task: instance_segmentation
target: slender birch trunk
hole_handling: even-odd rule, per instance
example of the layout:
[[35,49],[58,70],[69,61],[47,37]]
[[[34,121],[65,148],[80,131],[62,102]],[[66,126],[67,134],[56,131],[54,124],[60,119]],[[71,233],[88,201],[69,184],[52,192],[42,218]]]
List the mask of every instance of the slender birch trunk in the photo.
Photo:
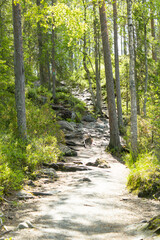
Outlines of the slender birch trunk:
[[94,42],[95,58],[95,69],[96,85],[96,109],[98,113],[102,113],[102,101],[101,90],[101,86],[99,70],[99,64],[98,59],[99,61],[98,43],[98,21],[96,13],[96,4],[93,0],[93,4],[94,20]]
[[131,149],[133,154],[133,158],[136,158],[137,156],[137,110],[136,95],[135,76],[135,65],[134,46],[133,30],[132,11],[132,0],[127,0],[128,19],[128,23],[129,39],[129,45],[130,63],[129,75],[130,83],[131,101]]
[[[83,43],[83,63],[84,69],[86,72],[89,83],[89,89],[91,96],[92,102],[95,108],[95,98],[92,87],[92,83],[89,68],[88,70],[86,56],[87,56],[86,51],[87,51],[86,48],[87,41],[86,40],[86,32],[84,32],[84,36],[83,41],[84,45]],[[85,0],[83,0],[84,12],[84,22],[86,22],[86,4]]]
[[[151,22],[151,34],[153,38],[154,41],[156,40],[155,27],[155,23],[153,11],[152,6],[150,8],[151,16],[150,14]],[[152,44],[152,59],[156,61],[157,63],[157,51],[155,50],[157,50],[154,42]],[[153,3],[153,1],[151,1],[151,4],[154,4]]]
[[[147,55],[148,55],[147,40],[147,24],[145,21],[144,26],[144,39],[145,55],[145,80],[144,93],[144,97],[143,110],[144,116],[145,118],[147,114],[146,113],[147,96],[148,82],[148,60]],[[143,0],[143,3],[146,3],[146,0]]]
[[[42,85],[45,84],[45,76],[44,69],[43,58],[42,54],[43,56],[43,43],[42,34],[42,30],[40,25],[40,21],[38,21],[37,25],[38,41],[39,54],[38,59],[39,63],[39,67],[40,81]],[[37,0],[37,7],[41,6],[40,5],[40,0]]]
[[119,130],[121,130],[123,126],[122,108],[121,101],[121,97],[120,82],[119,65],[119,60],[118,45],[118,41],[117,24],[117,5],[116,0],[114,0],[113,5],[113,10],[114,26],[114,45],[115,61],[115,70],[116,86],[117,103],[118,118],[118,122]]

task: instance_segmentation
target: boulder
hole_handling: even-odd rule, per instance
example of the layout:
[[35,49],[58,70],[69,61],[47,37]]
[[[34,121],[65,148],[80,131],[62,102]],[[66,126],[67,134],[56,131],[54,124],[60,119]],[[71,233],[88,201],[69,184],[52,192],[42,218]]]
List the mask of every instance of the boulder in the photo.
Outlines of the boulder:
[[82,119],[82,121],[91,122],[95,122],[96,120],[92,115],[88,114],[86,115],[84,115]]
[[66,120],[67,119],[71,119],[72,117],[72,111],[71,111],[67,109],[63,109],[58,113],[58,117],[59,115],[62,119]]
[[55,170],[54,169],[46,168],[41,170],[40,169],[40,173],[44,175],[46,177],[54,178],[58,178],[58,176]]
[[70,140],[75,138],[79,139],[83,139],[83,133],[82,132],[76,133],[78,132],[74,132],[71,134],[66,134],[65,137],[66,139]]
[[78,143],[74,141],[66,141],[66,145],[71,146],[83,146],[84,148],[84,143]]
[[74,131],[75,130],[72,124],[66,121],[58,121],[59,126],[60,124],[61,129],[65,129],[69,131]]
[[85,177],[79,180],[81,182],[91,182],[91,180],[89,178]]
[[19,190],[21,191],[18,191],[16,195],[17,195],[18,199],[22,200],[23,199],[30,199],[35,197],[30,193],[24,190]]
[[64,156],[77,156],[77,152],[74,150],[65,145],[61,144],[59,145],[59,149],[63,152]]
[[27,222],[23,222],[19,224],[17,228],[20,229],[30,228],[34,228],[34,227],[31,223],[30,221],[25,221]]
[[88,167],[81,165],[78,166],[74,164],[71,164],[59,162],[60,163],[53,164],[55,165],[51,164],[50,163],[50,167],[60,171],[67,172],[72,172],[81,171],[85,171],[90,170]]
[[50,192],[33,192],[31,193],[35,196],[52,196],[54,194]]
[[85,137],[84,144],[85,147],[89,146],[90,148],[91,144],[92,146],[93,140],[89,135],[86,139]]
[[105,159],[97,158],[95,162],[89,162],[85,165],[90,166],[92,166],[102,168],[110,168],[109,164],[108,163]]

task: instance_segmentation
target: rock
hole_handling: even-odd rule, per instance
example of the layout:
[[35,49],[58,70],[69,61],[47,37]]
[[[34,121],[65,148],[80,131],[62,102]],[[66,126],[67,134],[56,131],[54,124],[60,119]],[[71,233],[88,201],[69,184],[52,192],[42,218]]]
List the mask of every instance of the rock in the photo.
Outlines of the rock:
[[105,129],[107,127],[105,125],[100,123],[96,123],[95,127],[98,129]]
[[30,199],[35,197],[30,193],[24,190],[20,190],[16,195],[17,195],[18,199],[22,200],[23,199]]
[[95,122],[96,120],[93,116],[88,114],[88,115],[83,116],[82,121],[91,122]]
[[[60,162],[56,164],[58,166],[58,170],[60,171],[69,172],[81,171],[85,171],[90,170],[88,167],[81,165],[83,166],[79,166],[72,164],[64,163]],[[54,166],[53,167],[54,169]]]
[[66,141],[66,145],[71,146],[76,146],[77,144],[75,142],[71,141]]
[[86,182],[90,182],[92,181],[88,178],[86,177],[84,178],[79,180],[79,181]]
[[27,183],[28,186],[36,187],[36,186],[32,180],[29,180]]
[[160,199],[160,191],[157,192],[153,195],[155,199]]
[[84,143],[78,143],[74,141],[66,141],[66,143],[65,141],[66,145],[70,146],[71,149],[73,148],[71,146],[80,146],[84,147]]
[[91,137],[87,137],[84,141],[84,145],[85,147],[90,146],[92,145],[93,141],[93,139]]
[[64,156],[77,156],[77,152],[74,150],[70,148],[69,147],[62,144],[60,144],[59,147],[59,149],[63,152]]
[[79,165],[83,165],[83,162],[79,161],[73,161],[73,163]]
[[108,163],[105,159],[97,158],[95,162],[89,162],[85,165],[90,166],[92,166],[102,168],[110,168],[109,164]]
[[77,113],[73,111],[71,117],[71,119],[76,121],[76,122],[80,123],[81,121],[77,114],[75,114]]
[[47,192],[30,192],[35,196],[52,196],[54,194]]
[[34,228],[34,227],[31,223],[31,222],[27,220],[26,222],[23,222],[19,224],[17,228],[20,229],[30,228]]
[[60,169],[59,168],[57,164],[55,163],[43,163],[43,166],[50,168],[52,168],[56,170]]
[[58,176],[55,170],[54,169],[46,168],[41,170],[40,169],[40,173],[52,178],[58,178]]
[[72,112],[70,110],[66,109],[62,109],[58,114],[58,116],[59,116],[63,119],[65,120],[73,118],[72,117]]
[[70,123],[66,121],[58,121],[59,126],[60,124],[61,129],[65,129],[69,131],[74,131],[75,130],[71,123]]
[[34,228],[34,227],[28,219],[26,222],[29,228]]
[[101,145],[102,146],[106,147],[108,145],[107,142],[102,142]]
[[150,191],[148,191],[144,189],[140,189],[139,194],[138,192],[138,197],[141,198],[145,198],[150,196],[151,195]]
[[[71,164],[60,162],[55,164],[51,163],[52,164],[47,164],[47,166],[54,169],[56,168],[56,170],[67,172],[83,171],[90,170],[90,169],[85,166],[81,165],[82,166],[76,166],[78,165]],[[45,164],[46,166],[46,163]]]
[[57,105],[51,104],[52,109],[55,110],[63,110],[65,108],[63,106],[59,105]]
[[28,224],[26,222],[22,222],[24,223],[20,223],[18,226],[18,229],[22,229],[29,228]]
[[81,139],[83,139],[83,135],[82,132],[77,133],[75,132],[72,134],[67,134],[66,133],[65,138],[69,140],[76,138]]

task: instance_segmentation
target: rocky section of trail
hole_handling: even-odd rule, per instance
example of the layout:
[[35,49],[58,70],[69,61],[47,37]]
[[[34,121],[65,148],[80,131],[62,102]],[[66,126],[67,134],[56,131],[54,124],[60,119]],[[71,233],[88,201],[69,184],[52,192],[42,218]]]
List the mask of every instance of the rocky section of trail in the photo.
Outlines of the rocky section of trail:
[[[11,237],[15,240],[47,240],[51,239],[66,240],[127,240],[158,239],[157,236],[147,237],[145,233],[140,231],[146,222],[160,210],[159,202],[151,200],[141,199],[128,193],[125,184],[128,173],[128,169],[111,155],[105,151],[106,147],[109,142],[109,127],[107,118],[98,118],[97,120],[87,112],[86,116],[81,123],[68,123],[64,121],[61,126],[65,133],[67,147],[62,146],[64,149],[66,162],[62,162],[57,164],[44,165],[44,167],[39,174],[36,181],[29,181],[19,193],[18,199],[20,204],[18,206],[12,205],[13,209],[9,212],[8,220],[6,223],[8,231],[13,230],[5,236]],[[84,94],[83,99],[89,101],[89,96]],[[0,240],[5,238],[1,237]]]

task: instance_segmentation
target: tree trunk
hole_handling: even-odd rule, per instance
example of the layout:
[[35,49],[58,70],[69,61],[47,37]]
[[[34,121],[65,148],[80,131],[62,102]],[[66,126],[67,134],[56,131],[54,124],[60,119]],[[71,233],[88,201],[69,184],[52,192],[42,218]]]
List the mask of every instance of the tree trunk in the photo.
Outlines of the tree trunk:
[[[150,11],[151,9],[151,35],[152,35],[154,42],[156,39],[155,30],[155,26],[153,13],[152,6],[151,7]],[[157,54],[155,44],[153,41],[152,46],[152,59],[156,61],[157,63]],[[153,4],[152,0],[151,3],[152,4]]]
[[26,119],[25,100],[25,80],[24,69],[23,56],[22,41],[22,37],[21,18],[21,13],[20,4],[12,0],[13,17],[13,21],[14,41],[14,62],[15,82],[15,94],[16,106],[17,116],[18,130],[19,134],[22,139],[26,139],[27,135]]
[[[52,23],[52,40],[51,38],[52,44],[52,82],[53,86],[52,91],[52,96],[54,100],[56,97],[56,70],[55,55],[55,33],[54,26]],[[52,7],[56,1],[57,0],[52,0]]]
[[98,42],[98,21],[96,13],[96,5],[94,1],[93,2],[94,19],[94,42],[95,58],[95,69],[96,85],[96,109],[98,113],[102,113],[102,104],[101,87],[100,79],[99,68],[99,63],[98,59],[99,61]]
[[107,95],[108,107],[109,115],[110,135],[110,140],[109,147],[111,148],[120,149],[120,142],[119,135],[118,122],[116,112],[116,108],[114,90],[114,85],[112,69],[111,59],[109,42],[108,33],[107,22],[105,8],[105,1],[103,0],[103,1],[99,3],[99,12],[100,16],[101,30],[103,47],[104,61],[105,69],[106,81]]
[[[45,75],[44,71],[43,56],[43,45],[42,34],[42,30],[40,25],[40,21],[38,21],[37,25],[38,41],[39,54],[38,59],[39,63],[40,79],[41,84],[44,85],[45,83]],[[37,0],[37,5],[39,8],[40,4],[40,0]]]
[[119,70],[119,60],[118,45],[118,41],[117,24],[117,5],[116,0],[114,0],[113,5],[113,10],[114,26],[114,45],[115,61],[115,70],[116,86],[117,103],[118,118],[118,122],[119,130],[121,130],[123,126],[122,110],[121,99],[120,81]]
[[123,31],[124,45],[124,55],[127,55],[127,46],[126,33],[126,23],[124,23],[123,27]]
[[47,49],[46,58],[47,62],[46,60],[47,67],[47,71],[48,81],[48,88],[50,92],[51,90],[51,82],[50,69],[50,55]]
[[[140,86],[139,81],[139,79],[137,75],[138,75],[137,72],[138,67],[137,64],[137,50],[139,46],[139,34],[137,28],[137,26],[135,30],[134,28],[134,35],[133,33],[134,39],[134,52],[135,56],[134,54],[135,58],[134,56],[135,62],[135,79],[136,91],[137,107],[137,114],[140,115],[140,104],[139,89],[139,84]],[[137,49],[136,47],[137,45]]]
[[[148,24],[144,23],[144,39],[145,55],[145,79],[144,94],[144,100],[143,109],[144,117],[146,117],[146,110],[147,96],[148,80],[148,62],[147,55],[148,51],[147,46],[147,25]],[[143,2],[145,2],[144,0]]]
[[133,155],[134,160],[137,156],[137,112],[136,95],[135,76],[135,65],[134,46],[133,30],[132,13],[132,0],[127,0],[128,19],[128,23],[129,39],[129,45],[130,63],[129,75],[130,83],[131,101],[131,148]]
[[[84,68],[86,72],[89,83],[89,88],[91,96],[92,102],[95,108],[95,98],[92,87],[92,83],[89,70],[87,66],[86,55],[87,55],[86,52],[87,51],[86,48],[86,32],[84,32],[84,37],[83,42],[84,40],[83,51],[83,62]],[[85,0],[83,0],[84,12],[84,22],[86,22],[86,5]]]

